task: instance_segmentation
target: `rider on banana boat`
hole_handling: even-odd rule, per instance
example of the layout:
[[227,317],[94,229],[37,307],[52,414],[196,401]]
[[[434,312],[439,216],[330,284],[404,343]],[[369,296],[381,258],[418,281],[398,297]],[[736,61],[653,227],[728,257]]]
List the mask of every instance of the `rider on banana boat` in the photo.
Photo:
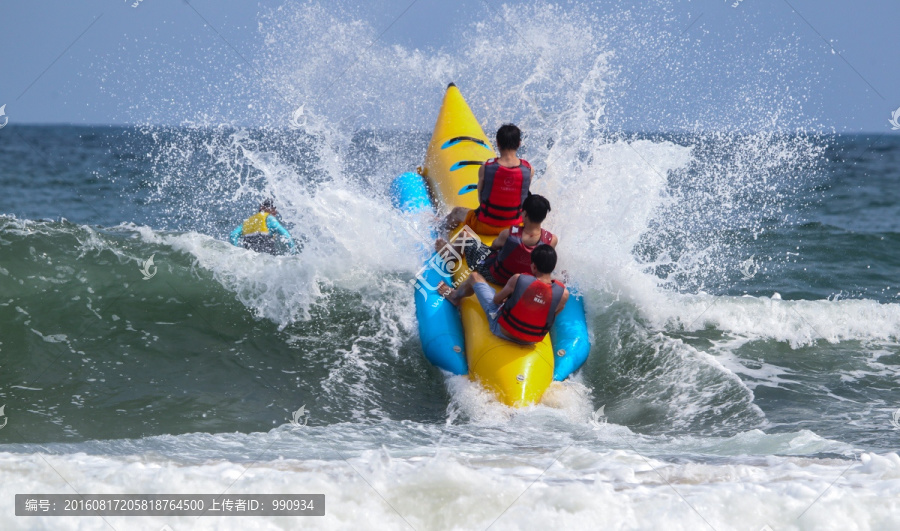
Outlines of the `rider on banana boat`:
[[438,286],[438,292],[454,305],[459,305],[462,298],[475,294],[486,315],[491,332],[498,337],[515,343],[527,345],[541,342],[552,326],[556,316],[565,306],[569,293],[564,284],[550,277],[557,263],[557,254],[551,245],[539,245],[531,253],[531,274],[514,274],[500,291],[496,292],[478,272],[474,272],[455,290],[442,281]]
[[[464,253],[469,267],[480,274],[490,283],[502,286],[516,273],[530,273],[530,255],[536,246],[546,244],[555,248],[558,242],[558,237],[541,227],[542,223],[551,209],[549,201],[541,195],[529,194],[523,204],[523,225],[508,228],[501,232],[489,247],[474,237],[465,238]],[[435,244],[435,250],[439,252],[448,243],[440,237]]]
[[528,193],[533,173],[531,165],[525,160],[518,158],[517,151],[521,144],[521,130],[513,124],[504,124],[496,132],[496,141],[501,156],[487,160],[479,169],[477,187],[479,207],[473,210],[463,207],[455,207],[445,219],[443,225],[448,231],[456,228],[460,223],[464,223],[480,235],[498,235],[506,228],[519,225],[522,221],[522,204]]

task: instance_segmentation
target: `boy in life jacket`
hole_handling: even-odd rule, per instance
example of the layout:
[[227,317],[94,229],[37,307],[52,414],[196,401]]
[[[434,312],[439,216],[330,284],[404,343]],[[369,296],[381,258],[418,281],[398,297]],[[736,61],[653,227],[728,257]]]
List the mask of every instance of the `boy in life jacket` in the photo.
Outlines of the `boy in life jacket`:
[[479,273],[473,272],[460,287],[454,290],[442,282],[438,287],[438,292],[454,305],[459,305],[461,298],[475,294],[487,316],[490,331],[500,338],[516,343],[528,345],[540,342],[549,331],[553,324],[556,316],[565,306],[569,293],[562,283],[550,277],[556,265],[557,257],[554,248],[549,245],[539,245],[531,252],[531,274],[514,274],[502,289],[496,293]]
[[229,240],[234,246],[242,246],[247,249],[272,254],[277,254],[277,249],[275,243],[275,233],[281,235],[286,241],[292,255],[297,253],[294,241],[288,231],[276,220],[277,211],[272,199],[267,199],[260,205],[258,213],[247,219],[230,233]]
[[[523,225],[508,228],[501,232],[489,247],[473,237],[468,241],[464,250],[467,263],[471,269],[482,275],[487,282],[502,286],[515,274],[530,273],[531,262],[530,255],[536,246],[546,244],[555,248],[558,242],[557,236],[542,228],[541,224],[551,209],[549,201],[545,197],[530,193],[523,203]],[[436,250],[440,250],[447,243],[440,238],[436,243]]]
[[517,151],[521,144],[521,130],[513,124],[504,124],[497,130],[496,141],[501,156],[486,161],[479,169],[477,189],[480,206],[474,210],[463,207],[455,207],[444,221],[444,226],[450,231],[463,222],[478,234],[491,235],[498,235],[506,228],[519,225],[522,221],[521,210],[523,202],[527,196],[532,178],[532,167],[526,160],[518,158]]

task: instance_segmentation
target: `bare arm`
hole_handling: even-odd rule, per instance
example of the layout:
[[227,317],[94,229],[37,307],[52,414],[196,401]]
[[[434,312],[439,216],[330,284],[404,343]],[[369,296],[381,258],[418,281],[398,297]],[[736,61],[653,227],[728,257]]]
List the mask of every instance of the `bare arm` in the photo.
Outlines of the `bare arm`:
[[493,299],[494,304],[500,305],[513,293],[517,282],[520,275],[515,273],[509,280],[506,284],[500,291],[496,293]]
[[502,248],[507,240],[509,235],[510,231],[509,229],[504,229],[495,239],[492,243],[491,248],[493,250],[498,250]]
[[568,289],[565,289],[562,297],[561,298],[559,305],[556,311],[555,315],[558,315],[563,309],[569,297],[569,293]]
[[553,235],[550,244],[550,246],[554,248],[555,249],[558,243],[558,237],[555,235]]

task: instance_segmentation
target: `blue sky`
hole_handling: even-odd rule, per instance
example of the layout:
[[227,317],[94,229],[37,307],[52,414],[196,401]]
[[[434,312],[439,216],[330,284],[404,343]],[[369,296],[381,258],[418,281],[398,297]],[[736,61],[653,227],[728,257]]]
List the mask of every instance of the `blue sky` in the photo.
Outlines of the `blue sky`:
[[[231,72],[240,71],[250,78],[265,38],[258,28],[259,13],[277,8],[286,2],[221,0],[86,0],[72,1],[51,0],[38,2],[1,2],[3,26],[0,38],[0,100],[11,123],[63,123],[92,124],[141,122],[140,107],[159,108],[175,95],[192,101],[191,112],[202,114],[210,93],[224,94],[234,81]],[[704,121],[715,106],[704,93],[728,94],[747,89],[747,75],[760,75],[777,91],[777,83],[803,88],[797,107],[823,127],[843,132],[890,132],[890,114],[900,106],[900,69],[896,64],[900,44],[900,3],[895,0],[852,2],[805,0],[699,0],[662,2],[665,16],[646,20],[673,39],[660,52],[648,50],[650,79],[639,65],[624,66],[623,84],[630,78],[643,80],[636,90],[624,94],[619,110],[622,125],[639,128],[639,116],[653,106],[676,114],[681,122]],[[456,37],[469,26],[489,18],[491,8],[501,5],[495,0],[417,0],[377,0],[365,3],[342,2],[336,12],[364,21],[380,34],[377,45],[452,52],[463,44]],[[190,75],[166,81],[169,89],[148,91],[174,63]],[[182,111],[154,115],[153,121],[177,124],[193,118]],[[798,56],[769,63],[755,54],[777,55],[779,43],[793,43],[786,54]],[[735,74],[735,64],[765,71],[768,64],[785,71]],[[598,10],[626,9],[629,3],[596,3]],[[732,111],[729,119],[740,121],[742,116]],[[664,128],[665,120],[658,120],[653,128]],[[560,8],[566,10],[572,2],[561,1]],[[673,65],[691,64],[695,71]],[[641,17],[653,8],[642,7]],[[512,1],[508,5],[530,4]]]

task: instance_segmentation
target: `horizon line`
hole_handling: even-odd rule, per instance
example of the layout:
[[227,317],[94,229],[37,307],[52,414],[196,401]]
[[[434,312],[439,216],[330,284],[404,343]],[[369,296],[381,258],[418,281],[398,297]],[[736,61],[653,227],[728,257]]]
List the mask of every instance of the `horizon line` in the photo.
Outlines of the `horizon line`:
[[[243,128],[260,129],[278,129],[291,130],[289,126],[245,125],[233,125],[229,124],[213,125],[159,124],[119,123],[102,123],[44,122],[9,122],[4,127],[30,126],[35,127],[155,127],[209,129],[223,127],[237,129]],[[783,131],[784,134],[800,133],[813,134],[838,135],[844,134],[900,135],[900,130],[891,129],[886,131],[880,130],[835,131],[794,129],[789,131]],[[667,130],[658,129],[654,130],[618,130],[627,134],[651,134],[655,133],[672,134],[697,134],[697,131],[681,130]],[[699,132],[706,133],[719,133],[733,131],[728,129],[707,129]],[[750,131],[736,131],[740,133],[753,133],[764,131],[757,129]],[[395,129],[390,127],[385,129]]]

